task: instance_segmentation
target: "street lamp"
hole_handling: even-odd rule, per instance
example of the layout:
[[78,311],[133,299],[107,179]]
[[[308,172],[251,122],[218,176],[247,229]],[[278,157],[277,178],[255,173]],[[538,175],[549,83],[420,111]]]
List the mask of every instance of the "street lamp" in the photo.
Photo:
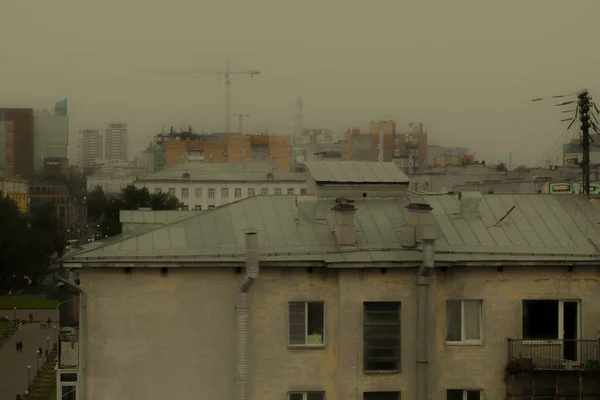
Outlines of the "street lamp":
[[49,359],[49,343],[50,337],[46,337],[46,359]]
[[5,327],[5,337],[8,338],[9,334],[8,332],[9,328],[9,320],[8,316],[6,316],[4,317]]
[[31,373],[31,365],[29,365],[27,366],[28,376],[28,382],[27,384],[28,390],[31,390],[31,381],[30,377]]
[[42,353],[40,349],[37,349],[36,352],[37,355],[36,360],[36,377],[39,376],[39,362]]

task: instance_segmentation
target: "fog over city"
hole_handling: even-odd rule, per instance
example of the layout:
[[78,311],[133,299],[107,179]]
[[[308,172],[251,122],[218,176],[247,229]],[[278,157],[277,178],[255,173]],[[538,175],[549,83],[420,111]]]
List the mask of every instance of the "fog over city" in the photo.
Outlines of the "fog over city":
[[[259,77],[232,76],[232,113],[251,113],[245,124],[249,132],[292,133],[296,98],[303,97],[305,127],[327,127],[340,134],[350,127],[366,129],[370,120],[394,119],[402,129],[410,122],[423,122],[433,143],[471,148],[477,159],[508,160],[508,151],[513,151],[513,164],[537,165],[566,129],[553,102],[531,103],[531,98],[576,92],[586,86],[592,94],[600,90],[596,75],[598,62],[596,17],[600,14],[600,1],[541,0],[489,2],[463,0],[450,2],[388,1],[369,2],[350,0],[287,2],[264,0],[248,2],[107,0],[91,3],[69,0],[46,2],[6,1],[0,13],[0,33],[4,39],[0,58],[1,88],[0,105],[50,108],[58,98],[69,98],[70,132],[69,158],[76,159],[77,132],[80,128],[101,126],[108,121],[128,122],[131,154],[139,152],[163,126],[192,127],[197,131],[222,131],[224,123],[224,87],[222,78],[207,74],[185,74],[163,75],[138,72],[142,68],[203,70],[224,68],[227,57],[232,60],[232,68],[260,70]],[[552,157],[559,155],[560,146],[554,146]]]

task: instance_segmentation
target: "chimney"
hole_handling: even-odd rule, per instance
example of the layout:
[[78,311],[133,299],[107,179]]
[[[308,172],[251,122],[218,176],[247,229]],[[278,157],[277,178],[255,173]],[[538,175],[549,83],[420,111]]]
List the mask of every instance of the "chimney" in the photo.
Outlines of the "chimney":
[[460,208],[460,213],[463,219],[475,219],[479,218],[479,205],[481,201],[482,197],[481,192],[477,191],[460,191],[458,197]]
[[335,212],[334,230],[337,240],[341,246],[356,246],[356,228],[354,222],[354,216],[356,209],[353,204],[354,200],[341,197],[335,199],[336,205],[330,209]]

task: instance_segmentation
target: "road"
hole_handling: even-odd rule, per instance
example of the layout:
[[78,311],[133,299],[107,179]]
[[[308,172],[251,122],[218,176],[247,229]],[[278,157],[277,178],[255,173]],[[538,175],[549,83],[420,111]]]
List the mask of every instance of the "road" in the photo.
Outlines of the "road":
[[[32,382],[35,377],[36,369],[37,348],[41,347],[45,353],[47,342],[50,349],[54,346],[54,340],[53,329],[42,329],[38,323],[28,323],[23,326],[0,351],[0,400],[14,400],[17,393],[23,393],[27,388],[28,370],[27,366],[31,365],[31,372],[30,377]],[[16,341],[23,341],[23,353],[16,352]],[[45,360],[43,357],[39,363],[41,367]]]

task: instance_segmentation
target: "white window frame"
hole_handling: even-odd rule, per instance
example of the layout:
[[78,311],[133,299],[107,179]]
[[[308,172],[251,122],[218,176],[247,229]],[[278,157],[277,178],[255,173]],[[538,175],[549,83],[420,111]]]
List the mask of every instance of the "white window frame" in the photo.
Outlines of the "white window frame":
[[176,196],[176,192],[175,188],[169,188],[168,191],[168,195],[171,196]]
[[267,188],[261,188],[261,195],[269,195],[269,189]]
[[255,189],[253,188],[249,188],[247,189],[248,197],[252,197],[255,196]]
[[240,188],[235,188],[234,191],[234,198],[241,198],[242,196],[242,189]]
[[322,399],[325,400],[326,396],[324,391],[293,391],[288,393],[287,400],[291,399],[292,395],[296,395],[301,394],[302,396],[302,400],[307,400],[309,394],[322,394]]
[[198,198],[202,197],[202,188],[196,188],[195,191],[195,197]]
[[221,188],[221,197],[224,198],[229,198],[229,189],[227,188]]
[[275,188],[274,191],[274,195],[281,195],[282,193],[282,192],[281,188]]
[[478,400],[484,400],[484,395],[483,390],[475,389],[449,389],[452,390],[461,390],[462,392],[462,398],[463,400],[467,400],[467,392],[478,392],[480,396],[480,399]]
[[216,189],[214,188],[209,188],[208,191],[208,198],[215,198],[216,196]]
[[[287,342],[289,347],[314,348],[320,348],[325,347],[326,339],[325,331],[326,329],[326,309],[324,301],[290,301],[287,305],[287,310],[288,314],[287,323],[288,332],[287,337]],[[308,317],[308,303],[319,303],[322,305],[323,319],[323,324],[322,343],[318,344],[314,344],[308,343]],[[305,317],[304,326],[304,334],[305,340],[304,344],[294,344],[290,343],[290,303],[304,303],[304,319]]]
[[183,200],[183,198],[187,199],[189,196],[189,189],[187,188],[182,188],[181,191],[181,196]]
[[[446,340],[446,344],[453,345],[479,345],[483,344],[484,337],[483,330],[483,301],[480,299],[446,299],[452,301],[461,301],[461,340],[457,341],[450,341]],[[479,328],[480,338],[478,339],[465,339],[465,306],[464,308],[465,301],[477,301],[479,305],[479,312],[480,316],[479,320],[480,324]],[[446,320],[446,331],[448,327]],[[447,310],[446,312],[446,319],[447,317]],[[445,335],[448,333],[445,331]]]

